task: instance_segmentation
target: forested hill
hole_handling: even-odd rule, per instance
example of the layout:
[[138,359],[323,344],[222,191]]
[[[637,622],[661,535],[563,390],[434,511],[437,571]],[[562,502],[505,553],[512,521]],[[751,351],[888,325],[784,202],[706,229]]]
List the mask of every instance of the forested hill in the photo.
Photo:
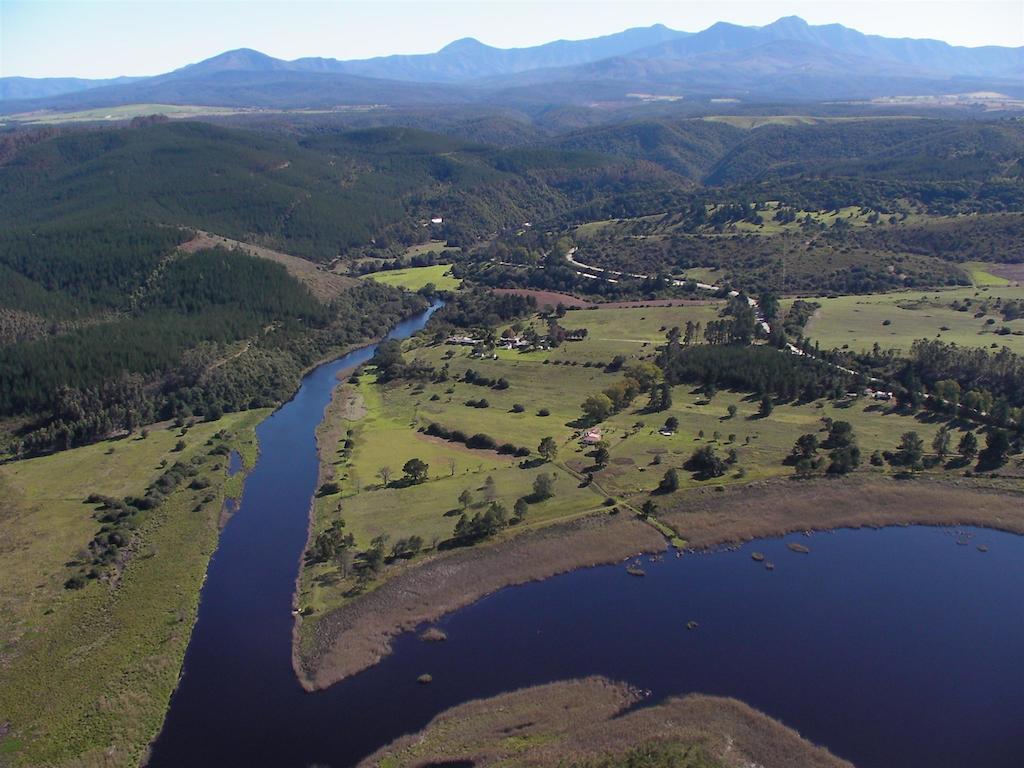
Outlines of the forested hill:
[[254,237],[280,246],[286,242],[293,253],[324,258],[348,247],[369,241],[377,230],[401,218],[394,179],[363,173],[351,160],[310,151],[287,139],[196,123],[166,123],[125,129],[68,133],[28,147],[0,169],[1,220],[29,224],[123,218],[205,229],[241,239]]
[[111,224],[99,230],[69,225],[55,232],[7,232],[0,244],[0,337],[0,421],[19,426],[5,437],[8,451],[30,453],[81,444],[161,419],[216,418],[223,412],[273,405],[290,394],[302,371],[325,356],[380,335],[400,319],[423,306],[423,299],[373,282],[360,283],[328,303],[320,302],[279,264],[236,251],[213,249],[188,253],[174,250],[181,231],[144,224]]
[[420,223],[438,212],[451,221],[443,235],[468,241],[504,226],[555,215],[575,205],[615,191],[622,183],[673,183],[657,166],[639,168],[622,160],[596,154],[546,149],[500,150],[410,129],[387,128],[295,138],[195,123],[161,123],[114,130],[71,132],[25,147],[0,169],[0,225],[126,219],[200,228],[244,240],[262,242],[322,262],[385,237],[413,244],[424,237]]

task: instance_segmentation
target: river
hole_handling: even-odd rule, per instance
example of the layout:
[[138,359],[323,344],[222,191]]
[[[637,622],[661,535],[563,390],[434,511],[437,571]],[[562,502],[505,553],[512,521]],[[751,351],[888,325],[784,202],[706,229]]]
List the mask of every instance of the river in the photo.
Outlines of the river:
[[[240,511],[230,519],[211,560],[180,684],[150,758],[151,766],[347,766],[403,733],[417,730],[450,705],[528,685],[598,673],[652,690],[651,700],[692,691],[739,697],[863,768],[898,766],[1017,768],[1024,753],[1024,670],[1024,538],[985,530],[953,531],[920,527],[851,531],[760,541],[735,550],[643,563],[647,578],[628,577],[621,565],[586,569],[500,592],[441,620],[449,641],[424,644],[408,633],[395,640],[394,653],[373,668],[317,694],[304,693],[291,667],[292,592],[318,472],[314,433],[340,372],[369,360],[372,346],[313,370],[293,398],[259,425],[260,458],[245,481]],[[396,327],[391,336],[401,339],[424,327],[429,311]],[[755,548],[777,564],[772,572],[750,558]],[[795,540],[810,546],[811,554],[791,553],[784,543]],[[428,687],[415,682],[426,671],[435,679]]]

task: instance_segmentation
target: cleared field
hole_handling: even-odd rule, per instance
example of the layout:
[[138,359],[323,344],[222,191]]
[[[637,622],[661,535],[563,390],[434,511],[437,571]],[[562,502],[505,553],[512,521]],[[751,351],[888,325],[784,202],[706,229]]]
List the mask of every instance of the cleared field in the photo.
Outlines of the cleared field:
[[195,238],[180,246],[183,251],[190,252],[219,246],[230,249],[239,249],[254,256],[270,260],[283,265],[293,277],[306,286],[317,299],[326,303],[335,298],[352,286],[357,284],[353,278],[342,276],[320,268],[309,260],[263,247],[245,243],[218,235],[200,231]]
[[410,246],[404,251],[403,256],[405,259],[430,253],[441,254],[460,250],[456,247],[447,245],[445,241],[433,240],[426,243],[422,243]]
[[541,354],[551,360],[591,361],[607,363],[617,355],[641,358],[653,355],[655,347],[664,342],[667,331],[673,327],[685,328],[687,321],[698,322],[704,326],[717,319],[724,305],[718,301],[670,307],[649,306],[645,307],[582,309],[570,309],[558,323],[568,329],[586,328],[588,332],[585,340],[565,343],[556,349]]
[[[0,554],[5,575],[0,585],[0,621],[4,653],[0,674],[0,711],[11,728],[1,750],[18,764],[136,765],[161,723],[170,695],[174,689],[195,614],[205,567],[216,544],[223,498],[240,494],[242,473],[228,479],[226,457],[209,453],[224,441],[212,437],[222,429],[232,434],[225,443],[240,452],[247,467],[256,462],[254,427],[267,411],[254,411],[196,425],[187,431],[151,428],[150,435],[108,442],[0,466]],[[82,503],[91,492],[110,496],[139,495],[162,471],[161,462],[190,464],[207,487],[195,490],[183,484],[155,509],[139,515],[135,542],[124,549],[125,559],[114,582],[94,581],[81,590],[66,590],[62,584],[74,572],[64,564],[81,556],[99,528],[94,505]],[[174,450],[179,439],[185,442],[184,450]]]
[[461,284],[461,280],[450,275],[451,266],[447,264],[382,271],[364,275],[362,279],[371,279],[395,287],[405,288],[409,290],[416,291],[431,283],[439,290],[456,290]]
[[[822,305],[806,326],[805,335],[825,348],[843,347],[857,351],[869,350],[876,341],[881,347],[908,350],[914,339],[935,338],[965,346],[988,347],[1007,347],[1018,353],[1024,352],[1024,320],[1004,321],[994,307],[994,299],[1024,300],[1024,288],[1003,286],[988,288],[970,288],[925,292],[909,292],[813,299]],[[950,306],[956,301],[969,300],[973,303],[968,311],[958,311]],[[988,304],[988,309],[980,318],[974,315]],[[1004,335],[995,331],[1004,326],[1011,332]]]
[[1002,265],[994,264],[983,262],[964,262],[962,266],[969,274],[975,286],[1004,286],[1008,285],[1012,282],[1005,277],[999,276],[996,272]]
[[[892,408],[864,399],[847,401],[843,406],[825,400],[801,405],[777,405],[768,418],[758,418],[758,399],[736,392],[719,392],[709,404],[689,386],[673,387],[673,407],[666,411],[646,415],[634,407],[604,422],[603,436],[609,443],[610,463],[595,475],[595,479],[612,495],[636,498],[654,490],[668,468],[678,469],[681,489],[743,483],[772,477],[792,475],[793,468],[782,464],[797,438],[804,433],[816,433],[821,441],[825,438],[822,419],[827,417],[852,423],[865,467],[872,452],[895,449],[903,432],[916,431],[923,439],[928,450],[939,424],[926,419],[895,413]],[[710,444],[723,459],[731,448],[737,451],[738,460],[725,476],[711,480],[699,480],[683,468],[695,449]],[[576,447],[574,456],[565,456],[569,466],[582,470],[594,467],[585,449]],[[669,437],[659,434],[658,428],[672,415],[680,421],[678,431]],[[736,415],[729,419],[727,411],[730,404],[737,407]],[[960,439],[960,431],[953,432],[953,445]],[[634,405],[643,406],[643,396]]]
[[201,117],[233,115],[252,110],[245,110],[223,107],[157,104],[133,104],[67,112],[57,112],[46,110],[22,113],[7,116],[3,119],[25,124],[54,124],[80,122],[118,121],[131,119],[137,117],[158,114],[173,118],[185,119]]

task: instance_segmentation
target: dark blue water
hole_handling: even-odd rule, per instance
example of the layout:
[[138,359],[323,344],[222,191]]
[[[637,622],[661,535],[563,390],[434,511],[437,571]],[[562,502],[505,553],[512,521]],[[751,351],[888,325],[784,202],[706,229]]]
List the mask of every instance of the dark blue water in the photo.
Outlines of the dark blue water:
[[243,469],[243,463],[241,455],[236,451],[231,451],[229,455],[228,476],[231,477],[235,475]]
[[[403,733],[419,729],[435,715],[454,704],[522,686],[598,673],[650,689],[656,698],[691,691],[736,696],[861,766],[1019,768],[1024,750],[1024,667],[1018,661],[1024,645],[1024,537],[978,530],[968,546],[959,546],[953,532],[927,528],[851,531],[758,542],[738,550],[644,563],[647,578],[629,577],[621,566],[588,569],[500,592],[442,620],[449,641],[423,644],[410,634],[397,639],[394,653],[374,668],[318,694],[305,694],[295,681],[290,662],[292,590],[317,471],[313,433],[340,370],[369,359],[370,349],[313,371],[295,398],[259,426],[261,457],[246,481],[241,511],[228,523],[211,564],[182,680],[151,758],[152,765],[347,766]],[[756,548],[778,566],[771,573],[749,558]],[[784,542],[795,538],[813,549],[809,556],[789,552]],[[422,325],[422,318],[395,331],[402,336]],[[435,677],[430,687],[415,683],[424,671]],[[700,622],[697,631],[684,628],[690,619]]]

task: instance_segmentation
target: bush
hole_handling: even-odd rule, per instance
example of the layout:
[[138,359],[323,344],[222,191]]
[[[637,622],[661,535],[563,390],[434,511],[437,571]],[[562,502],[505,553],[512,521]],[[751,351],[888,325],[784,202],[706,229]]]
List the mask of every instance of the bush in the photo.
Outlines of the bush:
[[318,490],[318,495],[322,497],[339,493],[341,489],[338,483],[333,481],[322,484]]
[[66,589],[73,590],[78,590],[83,588],[86,586],[87,582],[86,578],[80,574],[76,574],[65,581],[64,586]]
[[550,416],[550,410],[546,408],[542,408],[538,410],[537,415],[540,417],[545,417]]
[[465,441],[466,447],[477,449],[493,449],[497,447],[496,441],[491,437],[483,433],[477,433]]

